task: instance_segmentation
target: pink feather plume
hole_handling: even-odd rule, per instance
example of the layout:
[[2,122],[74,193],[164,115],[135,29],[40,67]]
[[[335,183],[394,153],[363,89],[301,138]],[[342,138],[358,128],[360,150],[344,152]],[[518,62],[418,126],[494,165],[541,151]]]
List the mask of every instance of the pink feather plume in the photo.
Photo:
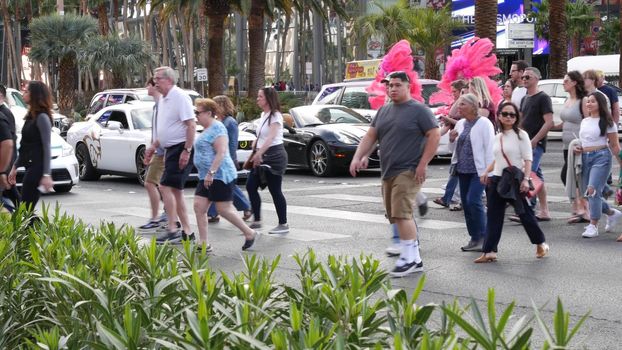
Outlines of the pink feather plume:
[[430,97],[430,104],[441,103],[450,104],[454,102],[451,93],[451,82],[460,79],[470,80],[475,77],[480,77],[485,81],[495,106],[502,100],[502,89],[490,78],[502,72],[496,65],[497,61],[496,55],[492,53],[494,46],[490,40],[486,38],[482,39],[475,37],[467,41],[461,48],[453,50],[451,55],[447,60],[445,71],[441,80],[438,86],[439,90]]
[[410,80],[410,92],[412,97],[423,103],[423,99],[421,95],[422,87],[418,79],[418,74],[414,71],[414,67],[411,47],[407,40],[402,40],[392,46],[388,53],[384,56],[377,72],[375,79],[370,86],[365,89],[369,95],[369,101],[372,109],[378,109],[385,104],[386,96],[386,85],[380,81],[388,74],[395,71],[402,71],[406,72]]

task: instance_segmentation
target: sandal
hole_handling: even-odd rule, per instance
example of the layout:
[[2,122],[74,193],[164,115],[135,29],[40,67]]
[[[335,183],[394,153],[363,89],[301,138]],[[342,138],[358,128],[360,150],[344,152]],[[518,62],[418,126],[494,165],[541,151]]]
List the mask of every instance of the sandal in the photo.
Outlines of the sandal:
[[519,216],[515,215],[510,215],[508,218],[509,221],[520,223],[521,222]]
[[567,222],[569,224],[583,223],[587,223],[590,221],[584,217],[583,214],[579,214],[574,216],[573,216],[568,219]]
[[434,203],[443,207],[448,207],[449,205],[443,201],[444,200],[440,197],[433,200]]
[[461,204],[458,204],[451,206],[449,210],[452,211],[462,211],[462,209],[463,209]]
[[551,221],[551,217],[544,217],[539,215],[535,215],[535,216],[538,221]]

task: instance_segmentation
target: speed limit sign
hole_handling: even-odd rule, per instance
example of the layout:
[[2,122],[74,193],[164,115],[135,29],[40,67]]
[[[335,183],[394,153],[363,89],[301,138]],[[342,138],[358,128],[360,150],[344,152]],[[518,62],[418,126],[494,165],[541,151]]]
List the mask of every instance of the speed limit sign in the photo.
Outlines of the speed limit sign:
[[205,68],[198,68],[197,70],[196,68],[196,73],[197,81],[202,82],[202,81],[206,81],[208,80],[207,69]]

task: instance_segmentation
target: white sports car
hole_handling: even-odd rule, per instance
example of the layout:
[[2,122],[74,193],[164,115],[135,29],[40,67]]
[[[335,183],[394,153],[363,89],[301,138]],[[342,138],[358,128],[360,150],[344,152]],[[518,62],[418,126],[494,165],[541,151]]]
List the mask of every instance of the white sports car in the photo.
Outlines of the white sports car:
[[[67,133],[67,141],[75,150],[79,165],[80,180],[97,180],[103,174],[135,176],[143,185],[146,173],[146,167],[143,163],[145,149],[150,144],[151,136],[151,124],[153,109],[153,102],[132,101],[128,103],[110,106],[98,111],[89,121],[74,123]],[[248,158],[250,146],[255,137],[248,133],[240,133],[239,137],[238,162],[242,163]],[[238,177],[246,177],[246,171],[238,172]],[[196,177],[196,173],[192,172],[191,177]]]
[[[51,173],[54,185],[54,191],[59,193],[71,191],[72,187],[79,182],[78,171],[78,162],[74,154],[73,148],[60,136],[56,132],[51,132]],[[25,171],[23,167],[17,169],[16,181],[18,187],[22,187],[22,181]],[[22,134],[18,134],[18,146]]]

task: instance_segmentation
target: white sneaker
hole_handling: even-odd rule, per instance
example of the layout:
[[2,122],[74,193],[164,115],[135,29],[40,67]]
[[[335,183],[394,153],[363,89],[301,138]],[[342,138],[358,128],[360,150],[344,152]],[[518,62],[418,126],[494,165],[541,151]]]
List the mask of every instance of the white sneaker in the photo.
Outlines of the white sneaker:
[[399,256],[401,253],[401,246],[399,243],[395,243],[385,249],[385,254],[386,252],[387,256],[392,257]]
[[593,238],[598,236],[599,235],[597,226],[596,226],[592,224],[588,224],[590,225],[586,226],[585,230],[582,235],[582,237],[587,238]]
[[605,232],[609,232],[613,231],[615,227],[618,223],[620,219],[621,217],[622,219],[622,212],[616,209],[612,209],[614,213],[610,215],[607,216],[607,219],[605,228]]

